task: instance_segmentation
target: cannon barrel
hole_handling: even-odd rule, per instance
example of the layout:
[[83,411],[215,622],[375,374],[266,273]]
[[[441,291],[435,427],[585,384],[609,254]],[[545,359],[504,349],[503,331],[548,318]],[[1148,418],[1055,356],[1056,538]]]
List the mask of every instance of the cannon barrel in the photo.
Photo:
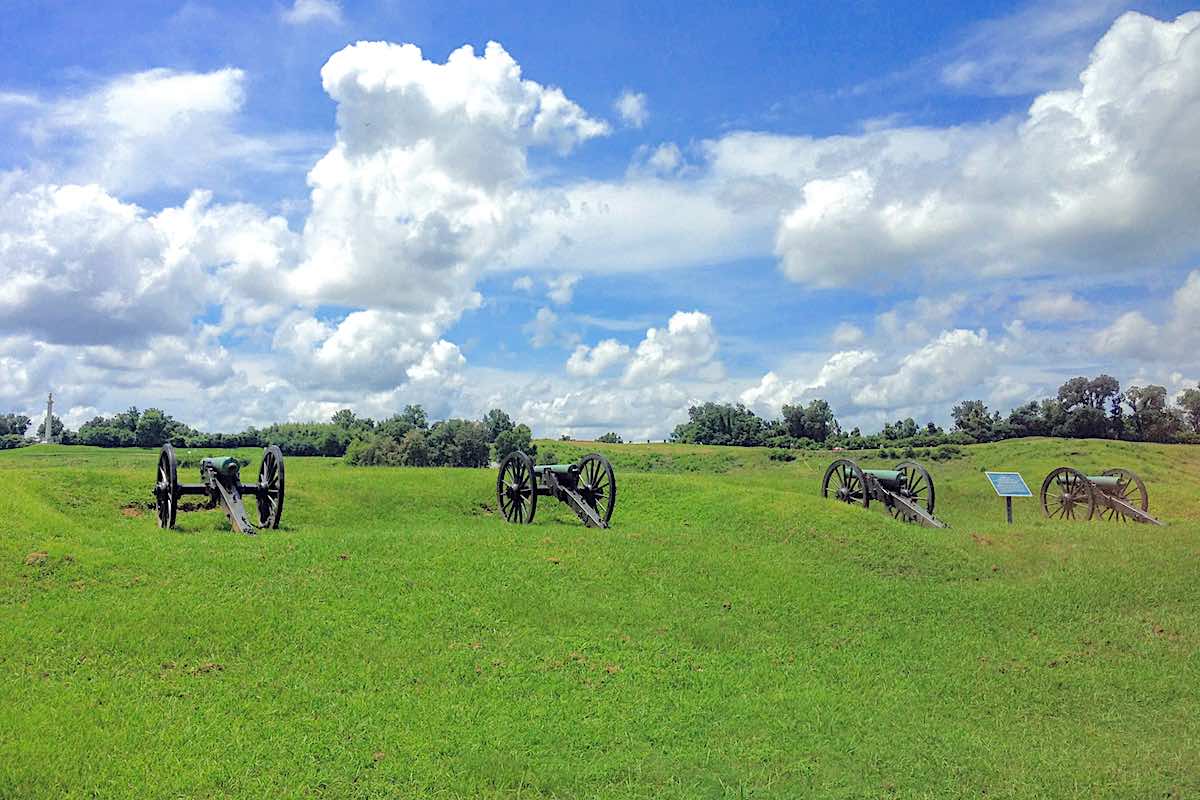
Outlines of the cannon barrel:
[[208,457],[201,459],[201,468],[209,468],[218,474],[223,476],[232,478],[238,475],[240,471],[240,464],[237,458],[230,456],[222,457]]
[[1088,480],[1098,488],[1108,493],[1111,493],[1119,490],[1121,482],[1119,476],[1105,476],[1087,476]]
[[573,463],[569,464],[536,465],[535,470],[540,472],[549,471],[559,474],[565,475],[574,472],[578,472],[580,468],[578,464]]
[[901,472],[898,470],[874,469],[863,469],[864,473],[873,477],[889,490],[895,490],[899,488],[901,480]]

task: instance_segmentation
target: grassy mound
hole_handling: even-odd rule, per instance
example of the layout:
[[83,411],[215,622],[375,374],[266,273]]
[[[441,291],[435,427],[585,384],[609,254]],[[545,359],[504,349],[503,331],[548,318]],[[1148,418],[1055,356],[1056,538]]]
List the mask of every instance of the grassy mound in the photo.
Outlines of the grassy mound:
[[[283,529],[249,538],[232,534],[219,510],[180,514],[178,531],[158,531],[148,505],[156,452],[32,447],[0,457],[0,796],[139,797],[1188,797],[1200,784],[1200,448],[1087,441],[1021,440],[965,449],[965,457],[932,465],[945,532],[903,525],[880,513],[820,499],[819,478],[835,454],[798,453],[794,462],[772,462],[769,450],[541,442],[565,462],[595,448],[614,459],[620,489],[611,531],[586,530],[566,508],[544,498],[533,526],[507,526],[495,512],[494,471],[349,467],[337,460],[290,458]],[[1035,491],[1045,473],[1058,465],[1134,468],[1149,485],[1151,508],[1169,527],[1046,521],[1030,500],[1018,500],[1011,528],[981,469],[1019,469]],[[257,475],[259,451],[243,451],[246,475]]]

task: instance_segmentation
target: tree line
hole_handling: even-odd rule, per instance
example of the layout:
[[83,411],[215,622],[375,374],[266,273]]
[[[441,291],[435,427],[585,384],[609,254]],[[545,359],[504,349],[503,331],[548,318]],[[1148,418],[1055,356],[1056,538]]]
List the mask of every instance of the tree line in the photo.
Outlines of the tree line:
[[780,419],[765,420],[741,404],[711,402],[689,408],[689,419],[675,428],[671,441],[686,443],[821,449],[837,446],[848,450],[882,448],[898,445],[919,447],[981,443],[1032,436],[1049,436],[1067,438],[1102,438],[1165,443],[1200,443],[1200,387],[1186,389],[1173,405],[1164,386],[1133,386],[1122,393],[1118,380],[1103,374],[1093,378],[1075,377],[1065,382],[1054,397],[1029,402],[1012,409],[1007,416],[989,409],[982,400],[961,401],[951,409],[952,427],[948,432],[931,421],[922,426],[911,418],[885,424],[880,432],[864,435],[857,427],[844,432],[828,402],[816,398],[805,405],[784,405]]
[[[350,409],[338,410],[327,423],[278,423],[262,428],[251,427],[237,434],[200,432],[175,419],[159,408],[132,408],[109,417],[97,416],[81,425],[78,431],[67,430],[57,416],[52,417],[52,433],[63,443],[113,448],[130,447],[158,447],[167,442],[181,448],[202,449],[278,446],[285,456],[321,456],[344,457],[351,465],[456,466],[485,467],[493,457],[501,458],[518,448],[533,456],[536,452],[529,426],[515,423],[504,410],[492,409],[480,420],[448,419],[430,423],[422,405],[408,405],[400,412],[380,421],[357,415]],[[13,447],[31,443],[25,436],[33,423],[27,415],[0,415],[0,442]],[[37,428],[37,439],[44,434],[44,423]]]
[[[1173,404],[1162,385],[1132,386],[1123,392],[1117,379],[1103,374],[1093,378],[1075,377],[1063,383],[1055,396],[1016,406],[1006,417],[980,400],[961,401],[950,410],[953,424],[949,432],[931,421],[921,426],[912,417],[885,424],[879,433],[863,434],[857,427],[845,432],[827,401],[817,398],[805,404],[785,404],[779,419],[764,419],[741,404],[708,402],[688,409],[688,421],[675,427],[670,440],[682,443],[809,449],[838,447],[849,450],[970,444],[1031,436],[1074,438],[1110,438],[1132,441],[1200,443],[1200,386],[1186,389]],[[278,445],[285,455],[344,457],[351,465],[482,466],[519,448],[534,458],[537,453],[529,426],[517,423],[502,409],[493,409],[478,420],[452,418],[431,423],[421,405],[411,405],[380,422],[345,409],[338,411],[325,423],[280,423],[230,434],[199,432],[157,408],[129,409],[109,417],[96,416],[71,432],[57,416],[52,417],[52,434],[63,443],[110,447],[156,447],[167,442],[183,448],[224,449]],[[0,414],[0,450],[28,444],[32,420],[24,414]],[[596,441],[621,444],[620,435],[610,431]],[[44,421],[36,429],[37,439],[44,435]]]

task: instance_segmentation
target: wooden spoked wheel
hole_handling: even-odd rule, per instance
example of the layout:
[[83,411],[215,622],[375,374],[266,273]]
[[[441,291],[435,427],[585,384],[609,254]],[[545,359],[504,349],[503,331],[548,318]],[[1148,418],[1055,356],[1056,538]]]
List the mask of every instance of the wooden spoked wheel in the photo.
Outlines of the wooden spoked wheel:
[[1097,505],[1093,486],[1084,474],[1070,467],[1059,467],[1051,472],[1043,482],[1040,494],[1041,505],[1045,516],[1052,519],[1091,520]]
[[154,490],[157,523],[160,528],[169,529],[174,527],[177,515],[179,494],[177,474],[177,462],[173,446],[165,443],[162,448],[156,470],[156,480]]
[[923,505],[929,514],[933,515],[935,504],[935,491],[932,478],[926,469],[914,461],[903,461],[894,468],[900,472],[900,492],[907,498],[919,505]]
[[825,473],[822,485],[822,497],[830,497],[839,501],[868,507],[870,500],[866,476],[858,465],[846,459],[838,459],[831,464]]
[[285,491],[285,473],[283,456],[279,446],[271,445],[264,449],[263,459],[260,467],[258,481],[260,491],[256,498],[260,527],[275,529],[279,527],[284,503]]
[[508,455],[501,464],[497,480],[497,495],[498,505],[503,516],[509,523],[524,524],[532,522],[536,511],[537,499],[537,489],[532,460],[522,452],[518,451]]
[[579,463],[580,467],[577,490],[579,494],[597,514],[607,527],[615,507],[617,489],[614,471],[610,463],[602,454],[591,453],[584,456]]
[[[1119,468],[1106,469],[1101,475],[1118,477],[1119,481],[1117,490],[1109,495],[1145,512],[1148,512],[1148,494],[1144,483],[1140,477],[1132,471]],[[1129,519],[1115,507],[1109,506],[1101,511],[1101,518],[1108,521],[1115,519],[1123,522]]]

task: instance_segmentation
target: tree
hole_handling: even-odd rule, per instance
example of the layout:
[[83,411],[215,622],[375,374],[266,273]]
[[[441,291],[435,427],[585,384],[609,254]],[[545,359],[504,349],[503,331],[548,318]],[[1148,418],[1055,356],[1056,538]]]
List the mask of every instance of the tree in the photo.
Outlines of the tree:
[[1011,410],[1007,422],[1014,438],[1033,436],[1050,436],[1051,430],[1041,413],[1039,405],[1035,400]]
[[431,463],[438,466],[480,467],[488,465],[490,451],[486,431],[482,423],[459,419],[449,419],[433,424],[426,439],[429,447]]
[[991,441],[993,437],[993,427],[994,419],[989,413],[987,406],[980,400],[964,401],[953,407],[951,414],[955,424],[955,430],[963,433],[979,442]]
[[400,462],[405,466],[424,467],[431,465],[430,453],[426,440],[426,435],[424,431],[418,428],[412,428],[404,434],[399,443]]
[[424,431],[429,428],[426,412],[420,404],[407,404],[399,416],[411,424],[413,428]]
[[484,415],[482,422],[486,429],[489,442],[496,442],[499,436],[506,432],[513,430],[514,423],[507,413],[500,409],[492,409]]
[[497,461],[501,461],[513,452],[520,451],[533,458],[537,455],[537,446],[532,443],[530,428],[523,423],[500,433],[495,442],[495,456]]
[[1088,405],[1092,408],[1103,411],[1106,405],[1114,399],[1119,398],[1121,393],[1119,381],[1113,377],[1106,374],[1101,374],[1089,382],[1088,391]]
[[331,422],[334,426],[349,432],[363,432],[374,428],[374,421],[369,418],[360,418],[349,408],[338,410],[332,417]]
[[840,432],[840,428],[828,402],[820,399],[813,399],[807,406],[793,405],[783,405],[782,410],[783,422],[788,434],[796,438],[808,438],[818,442],[824,442],[831,436]]
[[157,447],[167,442],[170,437],[172,420],[159,409],[151,408],[144,410],[138,419],[135,431],[136,442],[138,447]]
[[26,432],[32,423],[31,418],[26,415],[11,413],[0,416],[0,435],[7,435],[24,436]]
[[400,415],[393,415],[393,416],[379,423],[376,427],[377,432],[394,440],[400,442],[408,432],[415,429],[411,422]]
[[1090,381],[1085,377],[1080,376],[1071,379],[1062,384],[1058,390],[1057,397],[1059,401],[1068,412],[1079,406],[1086,404],[1089,396]]
[[1039,411],[1042,421],[1043,428],[1048,435],[1061,435],[1058,431],[1060,427],[1066,423],[1068,415],[1061,402],[1056,399],[1047,398],[1041,401]]
[[765,426],[762,419],[740,403],[736,405],[707,402],[702,405],[688,408],[689,421],[676,427],[672,435],[674,441],[685,443],[756,446],[764,443]]
[[1194,432],[1200,433],[1200,387],[1185,389],[1179,398],[1179,405],[1183,412],[1186,420],[1188,424]]
[[136,432],[138,423],[140,418],[140,412],[136,406],[132,406],[125,412],[121,412],[113,416],[111,423],[111,427],[120,428],[132,432]]
[[1069,412],[1066,422],[1056,428],[1056,434],[1069,438],[1105,438],[1109,431],[1109,421],[1103,410],[1086,405]]
[[[51,420],[51,428],[52,438],[58,439],[63,436],[64,426],[60,418],[56,415],[52,415]],[[41,439],[45,437],[45,421],[43,420],[39,425],[36,434],[36,438]]]
[[363,437],[354,439],[347,448],[344,458],[346,463],[357,466],[376,466],[397,465],[401,463],[400,447],[391,437],[375,433],[366,433]]
[[1182,420],[1169,412],[1167,405],[1167,396],[1165,386],[1150,385],[1143,387],[1133,386],[1123,395],[1131,410],[1130,419],[1137,440],[1159,442],[1168,441],[1176,434],[1181,426]]
[[596,442],[612,444],[622,444],[623,440],[621,436],[614,432],[609,432],[596,439]]

